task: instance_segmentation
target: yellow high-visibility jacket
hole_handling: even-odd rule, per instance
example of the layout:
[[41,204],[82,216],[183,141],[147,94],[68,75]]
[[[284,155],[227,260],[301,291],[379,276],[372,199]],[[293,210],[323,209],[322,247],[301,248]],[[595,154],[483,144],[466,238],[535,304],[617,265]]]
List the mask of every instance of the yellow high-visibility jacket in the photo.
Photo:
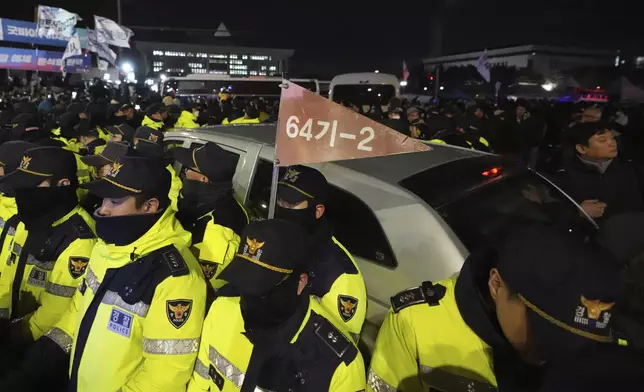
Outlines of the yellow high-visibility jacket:
[[13,232],[11,237],[8,237],[11,239],[15,233],[15,229],[19,221],[17,215],[17,206],[15,200],[15,198],[0,194],[0,275],[2,272],[6,258],[2,259],[2,251],[6,248],[5,243],[8,244],[11,242],[6,240],[9,233],[10,228],[13,227]]
[[7,318],[25,317],[34,340],[38,339],[57,322],[69,306],[72,297],[83,277],[89,261],[89,257],[96,241],[93,218],[79,206],[71,211],[52,225],[52,231],[48,239],[38,239],[43,243],[32,243],[24,224],[20,221],[9,245],[11,249],[7,254],[6,264],[0,277],[0,317]]
[[70,383],[77,392],[107,392],[184,391],[191,375],[197,353],[206,306],[206,283],[195,259],[188,248],[191,238],[174,217],[174,211],[168,208],[148,232],[129,245],[118,246],[99,240],[92,253],[86,276],[65,315],[45,336],[59,345],[63,351],[70,353]]
[[364,279],[353,257],[349,252],[335,237],[331,237],[327,244],[318,249],[315,256],[323,259],[318,263],[311,263],[309,274],[311,277],[309,281],[311,294],[319,298],[320,304],[324,306],[331,315],[349,331],[353,339],[357,343],[366,317],[367,309],[367,297]]
[[422,286],[406,290],[392,297],[393,307],[389,312],[379,332],[367,379],[367,391],[376,392],[426,392],[430,386],[425,382],[433,377],[432,386],[439,390],[461,390],[462,387],[454,389],[454,385],[466,385],[476,383],[496,387],[496,379],[493,370],[492,349],[472,331],[462,318],[457,305],[454,292],[457,276],[438,282],[446,290],[437,305],[430,306],[427,299],[436,294],[437,290]]
[[153,119],[146,115],[143,120],[141,124],[141,126],[146,126],[156,130],[163,130],[164,126],[165,126],[163,122],[153,120]]
[[183,184],[172,165],[165,166],[171,175],[171,187],[168,196],[171,202],[171,206],[175,212],[178,211],[178,200]]
[[174,128],[185,128],[189,129],[194,128],[198,128],[199,124],[196,122],[197,118],[193,113],[183,110],[185,111],[182,111],[180,116],[175,124]]
[[[347,331],[333,320],[318,302],[309,296],[307,310],[299,329],[289,343],[294,346],[294,351],[302,354],[297,363],[298,368],[293,375],[288,374],[288,378],[299,375],[300,379],[296,380],[301,386],[309,382],[315,391],[346,392],[356,392],[365,390],[365,374],[363,358],[351,340]],[[205,322],[197,359],[192,377],[188,386],[188,392],[214,391],[229,392],[239,392],[245,380],[245,374],[249,367],[254,346],[244,334],[245,329],[240,307],[240,298],[220,296],[213,302]]]

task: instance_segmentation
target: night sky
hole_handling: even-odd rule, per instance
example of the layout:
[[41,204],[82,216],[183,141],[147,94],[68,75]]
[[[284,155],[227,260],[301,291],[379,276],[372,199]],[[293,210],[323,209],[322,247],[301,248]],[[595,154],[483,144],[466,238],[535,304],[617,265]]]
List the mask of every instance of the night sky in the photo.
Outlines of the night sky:
[[[124,24],[132,26],[164,26],[178,28],[215,29],[222,20],[234,36],[230,39],[235,44],[296,49],[296,54],[291,63],[290,74],[329,76],[344,72],[380,70],[400,74],[403,58],[411,68],[429,53],[439,51],[444,54],[522,44],[548,44],[614,50],[619,49],[628,54],[644,54],[644,5],[635,0],[550,0],[532,1],[508,0],[376,1],[292,1],[270,0],[259,1],[239,0],[122,0]],[[116,0],[61,0],[45,2],[52,6],[60,6],[79,14],[91,24],[94,14],[116,19]],[[5,0],[0,11],[2,17],[33,20],[36,1],[19,1]],[[435,31],[443,31],[442,51],[435,43]]]

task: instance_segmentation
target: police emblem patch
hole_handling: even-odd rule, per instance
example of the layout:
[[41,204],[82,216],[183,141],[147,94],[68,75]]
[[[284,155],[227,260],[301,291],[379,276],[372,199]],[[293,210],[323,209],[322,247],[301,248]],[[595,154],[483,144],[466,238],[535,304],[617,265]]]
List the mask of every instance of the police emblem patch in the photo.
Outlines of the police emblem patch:
[[32,159],[32,157],[24,156],[23,155],[21,162],[19,166],[20,169],[28,169],[29,166]]
[[346,322],[350,321],[355,315],[357,310],[358,304],[358,299],[350,296],[342,295],[338,295],[338,310],[340,315],[342,319]]
[[132,315],[113,307],[108,324],[107,329],[118,334],[128,338],[130,337],[132,327],[133,319]]
[[77,279],[84,274],[89,262],[89,258],[81,257],[70,257],[68,264],[68,269],[71,275],[75,279]]
[[178,329],[182,327],[187,321],[190,315],[192,307],[192,300],[168,300],[166,306],[166,312],[169,320],[174,327]]
[[215,275],[218,268],[218,264],[216,263],[205,261],[203,260],[199,260],[199,263],[205,276],[207,280],[211,280]]

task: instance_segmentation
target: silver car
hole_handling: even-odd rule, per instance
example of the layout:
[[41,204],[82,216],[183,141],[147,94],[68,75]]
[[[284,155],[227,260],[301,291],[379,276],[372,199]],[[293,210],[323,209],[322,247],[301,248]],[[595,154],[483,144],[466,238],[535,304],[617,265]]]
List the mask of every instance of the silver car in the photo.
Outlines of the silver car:
[[[505,163],[497,156],[444,145],[433,145],[433,150],[426,152],[310,165],[323,172],[331,186],[325,214],[333,225],[336,238],[354,255],[366,282],[368,298],[368,310],[362,334],[363,349],[372,350],[378,330],[390,306],[390,297],[399,291],[418,285],[424,281],[435,281],[443,279],[458,271],[471,250],[493,244],[514,227],[535,222],[543,222],[562,225],[569,229],[584,232],[596,227],[574,202],[549,181],[537,173]],[[211,141],[240,156],[233,183],[237,198],[259,219],[267,217],[273,166],[276,125],[258,125],[220,126],[169,132],[165,136],[166,147],[199,145]]]

